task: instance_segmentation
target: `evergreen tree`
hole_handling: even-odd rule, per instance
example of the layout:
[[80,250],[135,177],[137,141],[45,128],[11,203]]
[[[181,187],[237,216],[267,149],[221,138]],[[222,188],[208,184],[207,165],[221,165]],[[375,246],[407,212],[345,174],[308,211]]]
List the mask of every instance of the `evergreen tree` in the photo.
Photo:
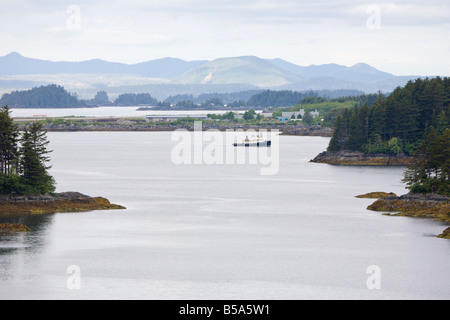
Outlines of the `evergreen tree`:
[[427,138],[432,126],[436,128],[436,134],[444,133],[450,124],[450,78],[438,78],[412,81],[402,88],[398,88],[388,97],[379,96],[378,100],[370,107],[366,105],[361,107],[355,107],[342,113],[340,121],[336,121],[335,133],[330,145],[329,151],[349,150],[362,151],[368,153],[374,152],[378,153],[395,154],[399,151],[412,154],[423,139]]
[[253,110],[249,110],[244,113],[243,118],[243,119],[248,121],[250,120],[254,120],[256,116],[256,111],[252,109]]
[[343,122],[343,118],[342,116],[338,116],[335,122],[335,129],[334,134],[330,142],[328,149],[330,152],[342,150],[344,149],[343,144],[342,137],[343,139],[343,126],[344,128]]
[[314,124],[314,119],[310,112],[306,112],[305,115],[304,115],[302,120],[305,124],[310,125]]
[[450,188],[449,184],[450,172],[450,129],[446,129],[440,136],[432,126],[426,140],[421,143],[414,155],[413,160],[413,164],[409,166],[405,174],[405,178],[403,181],[407,183],[409,189],[414,193],[438,193],[444,195],[450,195]]
[[18,145],[18,134],[17,127],[10,116],[10,109],[6,106],[0,110],[0,174],[7,175],[14,172],[16,165],[17,167]]
[[106,92],[104,91],[98,91],[96,95],[92,101],[93,103],[101,105],[106,105],[110,103],[109,98]]
[[46,165],[50,160],[47,155],[52,152],[46,149],[50,141],[47,140],[46,133],[42,129],[42,124],[38,123],[34,123],[26,129],[22,136],[20,152],[21,156],[20,161],[20,166],[23,179],[30,188],[30,193],[43,194],[50,193],[55,191],[55,182],[52,176],[49,175],[48,171],[51,167]]
[[83,107],[87,105],[81,101],[79,101],[76,95],[68,93],[63,87],[55,85],[49,85],[47,86],[43,86],[24,91],[16,91],[3,95],[0,100],[0,105],[8,105],[14,108],[59,108],[63,107],[67,108],[76,107]]

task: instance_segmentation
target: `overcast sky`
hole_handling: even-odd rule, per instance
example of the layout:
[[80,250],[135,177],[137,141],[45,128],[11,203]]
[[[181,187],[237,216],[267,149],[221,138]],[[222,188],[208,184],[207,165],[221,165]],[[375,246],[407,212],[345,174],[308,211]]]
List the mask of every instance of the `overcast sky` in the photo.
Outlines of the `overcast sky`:
[[367,63],[379,69],[399,75],[435,75],[450,76],[450,0],[394,0],[389,2],[322,0],[151,0],[144,1],[128,0],[89,1],[85,0],[0,0],[0,56],[14,51],[29,57],[58,61],[78,61],[98,58],[104,60],[128,63],[136,63],[166,57],[174,57],[186,60],[211,60],[222,57],[253,55],[263,58],[281,58],[300,65],[335,63],[349,66],[361,62]]

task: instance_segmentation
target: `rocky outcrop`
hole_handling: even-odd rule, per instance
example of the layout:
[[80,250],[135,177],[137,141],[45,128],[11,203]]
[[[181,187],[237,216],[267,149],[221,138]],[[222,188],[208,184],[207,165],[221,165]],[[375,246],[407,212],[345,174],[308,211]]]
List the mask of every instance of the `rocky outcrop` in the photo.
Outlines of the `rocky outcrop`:
[[91,197],[75,192],[67,192],[52,195],[38,196],[20,196],[16,197],[4,196],[0,196],[0,217],[12,217],[28,215],[77,212],[100,210],[111,210],[126,209],[119,205],[111,204],[107,199],[99,197]]
[[17,224],[5,223],[4,224],[0,224],[0,233],[6,233],[27,232],[31,230],[26,226],[21,224]]
[[373,193],[369,193],[362,195],[356,196],[356,198],[373,199],[380,199],[388,197],[397,196],[395,193],[377,192],[371,192]]
[[368,166],[409,166],[412,162],[412,158],[403,154],[401,154],[394,156],[383,154],[366,154],[362,152],[356,151],[339,151],[337,152],[324,152],[318,155],[315,159],[311,160],[311,162],[318,163],[323,163],[337,165],[345,165]]
[[450,228],[447,229],[440,235],[437,237],[444,239],[450,239]]
[[[399,197],[395,196],[389,196],[378,200],[367,208],[368,210],[392,213],[389,215],[397,216],[401,216],[425,218],[432,218],[432,219],[445,222],[450,223],[450,198],[434,194],[408,194]],[[450,227],[441,235],[438,237],[450,239]]]

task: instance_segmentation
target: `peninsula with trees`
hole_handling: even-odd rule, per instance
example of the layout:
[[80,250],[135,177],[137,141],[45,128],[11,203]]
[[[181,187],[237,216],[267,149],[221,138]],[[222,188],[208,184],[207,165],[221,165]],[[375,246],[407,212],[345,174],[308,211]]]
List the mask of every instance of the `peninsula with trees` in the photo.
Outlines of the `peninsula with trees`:
[[432,126],[437,132],[444,132],[450,125],[450,78],[442,78],[438,77],[431,79],[419,79],[408,82],[405,87],[399,87],[386,97],[382,96],[371,106],[367,104],[345,109],[339,115],[334,124],[334,134],[327,151],[316,157],[312,162],[342,165],[412,165],[412,156],[431,131]]
[[23,227],[9,224],[1,224],[2,219],[22,216],[26,215],[47,214],[62,212],[71,212],[116,209],[124,209],[124,207],[112,204],[106,198],[93,198],[76,192],[56,193],[56,183],[53,177],[49,174],[50,162],[48,146],[49,142],[41,123],[32,123],[20,132],[10,115],[10,109],[6,106],[0,109],[0,231],[11,230],[27,230]]
[[[374,192],[357,198],[379,198],[376,202],[369,206],[369,210],[389,213],[389,215],[427,218],[450,223],[450,78],[437,78],[409,82],[404,88],[397,88],[388,98],[380,98],[372,107],[365,105],[344,110],[338,117],[335,124],[335,130],[327,151],[311,161],[318,163],[326,163],[336,165],[386,165],[393,164],[406,166],[403,181],[409,190],[408,194],[398,196],[391,193]],[[450,227],[438,237],[450,239]]]
[[[376,192],[357,197],[360,198],[379,198],[376,202],[369,206],[368,210],[383,212],[387,212],[391,215],[424,218],[430,218],[439,221],[450,223],[450,185],[449,181],[450,173],[450,128],[446,128],[442,133],[438,131],[432,126],[429,135],[422,141],[417,150],[412,157],[412,163],[405,171],[403,180],[410,192],[406,195],[398,196],[394,194]],[[450,227],[438,237],[450,239]]]

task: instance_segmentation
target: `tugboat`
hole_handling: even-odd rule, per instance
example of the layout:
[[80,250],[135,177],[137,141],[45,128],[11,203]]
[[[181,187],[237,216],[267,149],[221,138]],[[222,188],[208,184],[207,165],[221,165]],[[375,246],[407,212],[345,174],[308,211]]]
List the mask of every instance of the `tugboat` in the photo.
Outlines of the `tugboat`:
[[259,134],[255,137],[253,137],[250,139],[247,135],[246,138],[243,142],[239,143],[234,143],[234,147],[271,147],[272,142],[264,139],[263,138],[261,134]]

